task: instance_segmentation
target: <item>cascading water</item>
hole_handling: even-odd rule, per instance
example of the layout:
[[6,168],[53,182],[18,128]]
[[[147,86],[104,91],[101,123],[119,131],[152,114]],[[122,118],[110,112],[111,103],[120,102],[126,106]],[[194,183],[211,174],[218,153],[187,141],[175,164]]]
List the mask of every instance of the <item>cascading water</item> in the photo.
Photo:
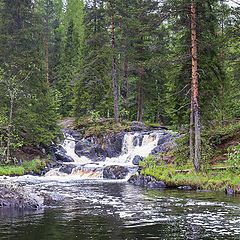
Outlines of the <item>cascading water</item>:
[[[79,142],[73,136],[70,132],[64,132],[65,139],[61,145],[61,150],[65,155],[68,159],[68,162],[64,162],[62,167],[56,170],[52,170],[45,175],[49,176],[60,175],[65,176],[69,175],[85,179],[121,179],[128,180],[138,169],[138,164],[141,159],[148,156],[150,154],[159,146],[159,143],[164,143],[170,139],[172,135],[169,131],[161,130],[154,130],[156,131],[144,132],[131,132],[125,133],[121,143],[121,153],[118,155],[113,157],[105,156],[101,161],[97,161],[87,156],[79,156],[76,152],[76,142]],[[83,139],[81,141],[87,141],[90,145],[93,144],[93,139]],[[64,169],[63,173],[59,174],[63,168]],[[89,151],[92,152],[91,148]]]

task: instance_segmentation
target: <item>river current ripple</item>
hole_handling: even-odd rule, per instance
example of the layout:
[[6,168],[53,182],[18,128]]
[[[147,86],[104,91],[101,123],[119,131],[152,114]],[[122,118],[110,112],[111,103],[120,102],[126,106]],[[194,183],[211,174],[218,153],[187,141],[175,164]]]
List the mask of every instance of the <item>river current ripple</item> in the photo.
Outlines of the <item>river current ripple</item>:
[[0,210],[0,239],[36,240],[87,239],[105,240],[110,239],[116,240],[121,239],[140,239],[240,239],[240,197],[226,197],[223,193],[168,190],[158,191],[145,189],[131,185],[125,182],[63,180],[51,179],[47,179],[30,177],[15,180],[24,185],[29,185],[41,192],[45,192],[58,200],[54,205],[35,212]]

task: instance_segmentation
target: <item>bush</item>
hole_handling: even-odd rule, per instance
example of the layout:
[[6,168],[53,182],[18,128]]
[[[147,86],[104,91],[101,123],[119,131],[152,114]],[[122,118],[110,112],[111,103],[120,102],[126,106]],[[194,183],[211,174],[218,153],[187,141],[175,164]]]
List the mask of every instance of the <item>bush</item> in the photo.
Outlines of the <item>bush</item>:
[[40,159],[36,159],[28,162],[27,161],[23,162],[23,164],[19,166],[15,165],[6,165],[0,166],[0,175],[13,176],[20,176],[28,173],[31,172],[38,174],[40,174],[41,170],[46,166],[46,161]]

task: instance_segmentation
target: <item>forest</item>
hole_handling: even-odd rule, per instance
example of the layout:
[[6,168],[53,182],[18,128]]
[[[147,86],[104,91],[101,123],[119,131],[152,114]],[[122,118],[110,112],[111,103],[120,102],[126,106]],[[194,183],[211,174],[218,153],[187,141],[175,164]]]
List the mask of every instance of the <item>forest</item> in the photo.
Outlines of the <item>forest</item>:
[[[69,117],[74,117],[80,122],[90,119],[114,119],[115,123],[137,121],[165,126],[182,133],[187,133],[187,158],[193,160],[196,172],[200,170],[200,164],[209,147],[205,140],[209,140],[208,132],[231,128],[232,133],[239,133],[240,105],[240,4],[237,0],[227,1],[223,0],[85,0],[0,0],[0,29],[0,164],[16,163],[15,157],[18,150],[24,147],[31,146],[42,148],[49,146],[58,138],[60,129],[57,121]],[[214,141],[220,141],[221,137],[215,133]],[[235,150],[240,157],[240,150],[238,145]]]

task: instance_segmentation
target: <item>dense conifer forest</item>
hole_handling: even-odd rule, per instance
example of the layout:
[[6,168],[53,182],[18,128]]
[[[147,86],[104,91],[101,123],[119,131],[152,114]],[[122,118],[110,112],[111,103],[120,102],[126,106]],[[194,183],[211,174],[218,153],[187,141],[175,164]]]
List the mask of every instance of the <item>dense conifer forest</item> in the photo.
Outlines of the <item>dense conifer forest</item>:
[[[116,122],[136,121],[167,126],[174,130],[187,134],[187,158],[192,159],[196,171],[200,171],[200,163],[204,161],[206,150],[206,141],[213,138],[205,133],[217,128],[222,128],[231,125],[234,132],[239,132],[240,104],[240,7],[239,1],[211,0],[103,0],[35,0],[0,0],[0,118],[0,163],[14,163],[16,153],[19,149],[29,146],[40,148],[49,146],[59,135],[58,120],[68,117],[75,117],[79,123],[89,119],[112,119]],[[212,143],[218,139],[215,134],[213,139]]]

